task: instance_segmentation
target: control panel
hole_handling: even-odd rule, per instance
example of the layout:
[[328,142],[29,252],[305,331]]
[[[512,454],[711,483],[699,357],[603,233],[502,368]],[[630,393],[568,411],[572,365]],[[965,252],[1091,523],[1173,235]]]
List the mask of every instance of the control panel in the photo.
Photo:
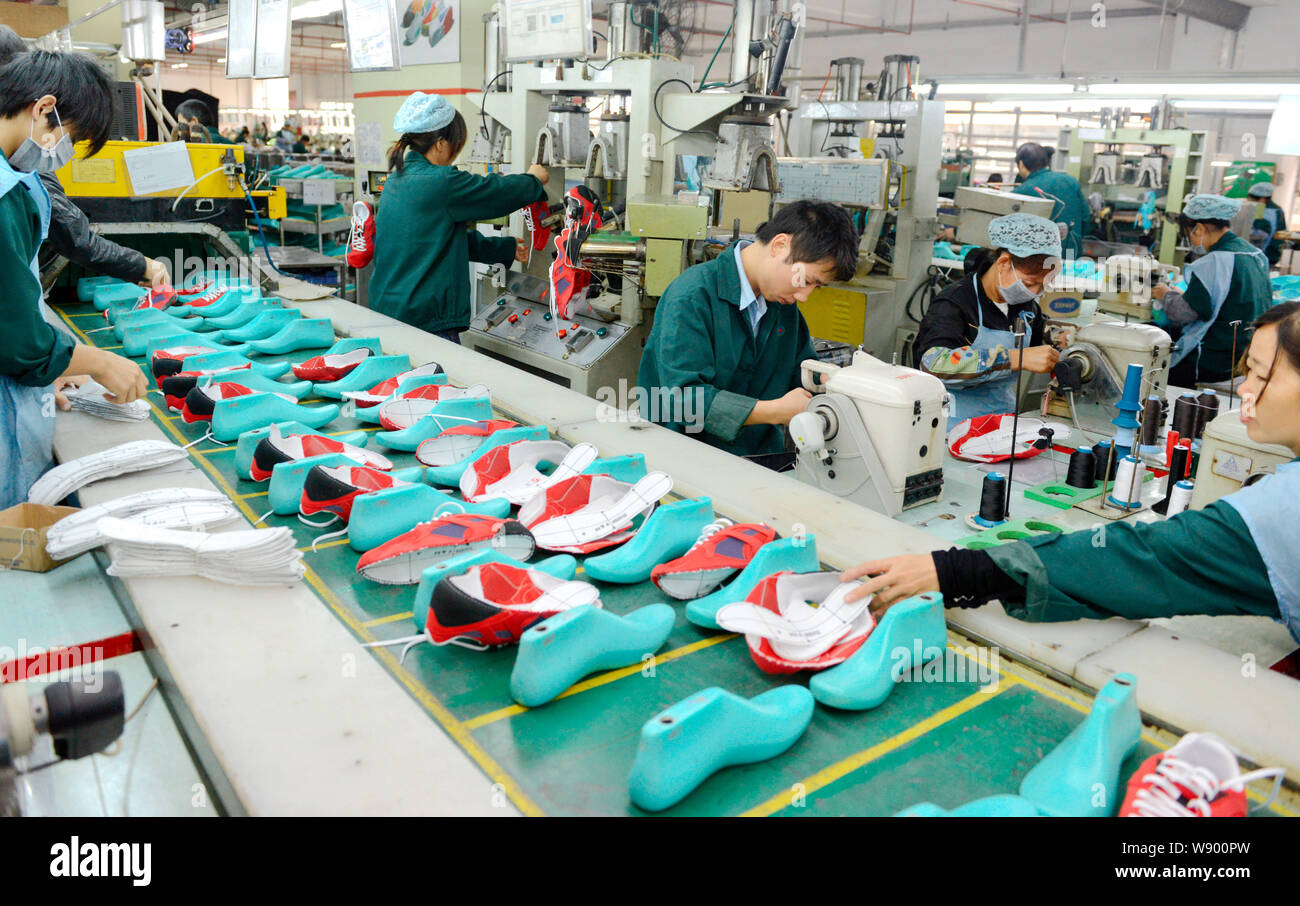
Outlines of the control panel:
[[554,320],[545,301],[537,302],[508,293],[479,311],[471,321],[470,327],[496,339],[505,341],[581,368],[588,367],[602,357],[629,330],[626,325],[616,322],[605,322],[581,314],[560,322]]

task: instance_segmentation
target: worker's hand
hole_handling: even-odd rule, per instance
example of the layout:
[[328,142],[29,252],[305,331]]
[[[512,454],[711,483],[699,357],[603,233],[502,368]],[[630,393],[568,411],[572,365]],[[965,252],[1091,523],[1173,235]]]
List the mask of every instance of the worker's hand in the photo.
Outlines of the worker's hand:
[[147,393],[147,383],[142,369],[131,360],[106,351],[97,349],[90,375],[108,391],[104,396],[106,400],[120,404],[126,404],[141,398]]
[[758,401],[745,424],[757,424],[788,425],[792,418],[804,410],[811,399],[811,394],[803,388],[795,388],[778,399]]
[[951,227],[946,227],[941,229],[937,237],[936,237],[938,241],[949,242],[956,242],[955,229]]
[[1158,283],[1152,287],[1151,294],[1155,299],[1162,300],[1171,287],[1164,283]]
[[868,581],[845,596],[846,602],[853,602],[871,594],[875,595],[870,606],[871,613],[878,620],[890,606],[918,594],[940,591],[933,559],[930,554],[902,555],[863,563],[841,573],[840,580],[846,582],[870,576]]
[[146,259],[146,265],[142,282],[146,282],[156,289],[168,283],[170,278],[165,265],[162,261],[155,259]]
[[1022,354],[1015,350],[1010,351],[1009,355],[1012,370],[1025,370],[1037,373],[1051,373],[1059,359],[1060,351],[1050,345],[1041,345],[1024,349]]
[[66,375],[55,379],[53,386],[56,403],[62,411],[71,411],[71,402],[63,391],[70,388],[76,388],[91,380],[90,375]]
[[549,169],[539,164],[535,163],[530,165],[527,172],[535,177],[544,185],[548,184],[549,178]]
[[516,238],[516,242],[515,261],[522,263],[527,263],[530,255],[531,244],[525,240]]

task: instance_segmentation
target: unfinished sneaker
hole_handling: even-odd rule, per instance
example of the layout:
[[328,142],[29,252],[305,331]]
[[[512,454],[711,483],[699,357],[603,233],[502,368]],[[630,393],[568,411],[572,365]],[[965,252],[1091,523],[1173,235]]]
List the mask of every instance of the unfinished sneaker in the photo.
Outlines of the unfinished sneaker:
[[472,455],[483,444],[483,439],[499,431],[520,427],[519,423],[506,419],[492,419],[456,425],[443,431],[434,437],[421,442],[415,452],[415,457],[421,464],[429,466],[446,466],[460,462]]
[[323,513],[329,513],[346,523],[349,519],[353,501],[360,495],[411,484],[375,468],[343,466],[331,467],[317,465],[309,471],[305,480],[299,508],[300,515],[307,516]]
[[732,578],[752,560],[759,548],[779,537],[772,527],[759,523],[732,524],[730,520],[720,519],[705,528],[697,542],[681,557],[655,567],[652,571],[651,580],[664,593],[678,600],[692,600],[707,595]]
[[291,370],[296,378],[317,383],[330,383],[341,379],[351,373],[358,365],[372,354],[368,348],[361,348],[345,353],[328,354],[312,357],[303,362],[291,365]]
[[359,200],[354,202],[351,220],[351,231],[348,243],[346,256],[347,264],[355,269],[361,269],[368,265],[374,257],[375,220],[373,206],[367,201]]
[[[220,382],[193,387],[186,395],[181,408],[181,418],[187,423],[202,421],[211,421],[216,403],[222,400],[251,395],[263,391],[257,391],[235,382]],[[273,394],[296,405],[298,399],[288,394],[275,393]]]
[[870,596],[850,604],[845,602],[845,596],[862,582],[840,582],[838,572],[795,573],[784,571],[766,577],[750,592],[745,601],[726,605],[718,610],[716,619],[720,628],[744,634],[753,660],[765,673],[788,674],[804,670],[822,670],[842,663],[861,647],[876,624],[869,610]]
[[377,453],[319,434],[298,434],[282,435],[278,425],[272,425],[268,436],[259,441],[254,450],[250,471],[253,481],[265,481],[272,477],[274,467],[280,463],[296,461],[310,457],[334,453],[341,454],[359,465],[383,471],[391,471],[394,465],[389,459]]
[[353,401],[358,408],[367,408],[378,405],[393,396],[399,386],[408,379],[424,377],[442,373],[442,367],[435,362],[412,369],[382,381],[365,391],[343,391],[340,397]]
[[528,627],[557,613],[582,605],[601,606],[598,589],[588,583],[573,580],[565,581],[535,569],[523,569],[502,563],[489,563],[472,567],[463,574],[445,577],[433,588],[425,630],[433,644],[444,644],[454,640],[475,647],[491,647],[516,643]]
[[210,346],[195,346],[182,346],[156,350],[151,357],[150,366],[156,380],[165,376],[181,372],[185,357],[211,353],[218,351]]
[[251,364],[231,366],[218,369],[186,371],[161,377],[158,381],[159,388],[163,394],[168,408],[177,412],[181,411],[188,393],[200,383],[216,375],[225,374],[240,371],[251,371]]
[[533,537],[517,520],[498,518],[479,514],[460,513],[438,518],[420,525],[365,553],[358,562],[357,572],[369,579],[384,584],[414,584],[419,582],[423,570],[452,557],[486,548],[519,561],[526,561],[533,555],[535,548]]
[[420,387],[390,399],[381,404],[378,412],[380,424],[388,431],[398,431],[412,426],[422,418],[432,413],[439,403],[449,400],[473,397],[487,397],[490,391],[485,385],[476,384],[464,389],[448,384],[434,384]]
[[1276,780],[1272,796],[1261,808],[1267,807],[1277,796],[1284,772],[1282,768],[1265,768],[1242,775],[1236,756],[1222,739],[1210,733],[1189,733],[1170,749],[1147,758],[1129,780],[1126,796],[1119,812],[1119,817],[1245,817],[1247,813],[1246,784],[1260,778],[1273,776]]

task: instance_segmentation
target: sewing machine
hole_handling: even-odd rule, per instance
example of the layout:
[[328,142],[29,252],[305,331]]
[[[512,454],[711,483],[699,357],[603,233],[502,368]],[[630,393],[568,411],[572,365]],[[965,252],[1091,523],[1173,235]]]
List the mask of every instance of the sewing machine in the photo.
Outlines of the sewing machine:
[[[1130,363],[1143,366],[1141,398],[1154,395],[1164,398],[1168,375],[1171,341],[1169,335],[1155,325],[1128,323],[1107,320],[1095,322],[1074,331],[1069,344],[1063,352],[1044,398],[1042,414],[1071,420],[1077,418],[1083,428],[1106,434],[1112,433],[1116,402],[1123,393],[1125,376]],[[1100,420],[1080,411],[1082,404],[1096,404],[1101,410]]]
[[1259,443],[1251,439],[1241,419],[1240,405],[1234,409],[1221,413],[1207,424],[1202,437],[1198,462],[1194,475],[1195,482],[1189,509],[1200,509],[1224,496],[1240,490],[1264,475],[1273,473],[1277,466],[1291,461],[1295,456],[1288,448],[1279,445]]
[[887,363],[858,350],[850,365],[841,367],[814,360],[802,362],[802,385],[814,394],[806,410],[790,421],[790,433],[799,451],[794,475],[800,480],[890,516],[938,498],[942,491],[947,392],[941,381],[917,370]]

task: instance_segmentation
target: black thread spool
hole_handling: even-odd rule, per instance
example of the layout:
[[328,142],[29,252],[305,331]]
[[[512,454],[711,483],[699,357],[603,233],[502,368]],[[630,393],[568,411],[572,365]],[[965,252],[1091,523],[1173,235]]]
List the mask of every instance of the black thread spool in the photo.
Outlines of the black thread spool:
[[987,473],[983,482],[979,511],[978,515],[981,521],[992,524],[1003,522],[1006,517],[1006,478],[1002,473],[994,471]]
[[1092,447],[1080,447],[1071,454],[1069,461],[1066,480],[1067,486],[1089,490],[1096,486],[1096,479],[1097,465]]
[[1112,481],[1118,469],[1118,455],[1111,457],[1112,441],[1102,441],[1093,446],[1095,462],[1095,477],[1097,482]]
[[1197,413],[1200,408],[1196,394],[1191,392],[1185,392],[1175,401],[1171,426],[1171,430],[1178,432],[1180,438],[1192,439],[1195,435]]
[[1187,461],[1190,454],[1190,446],[1184,446],[1180,440],[1180,444],[1175,446],[1170,454],[1169,473],[1167,477],[1164,499],[1151,508],[1159,514],[1166,514],[1170,498],[1177,483],[1184,478],[1187,467]]
[[1160,426],[1162,421],[1162,404],[1159,397],[1152,395],[1147,398],[1144,404],[1141,425],[1141,434],[1140,445],[1146,447],[1153,446],[1158,443]]
[[1201,393],[1197,399],[1198,403],[1195,424],[1195,438],[1203,437],[1205,426],[1216,417],[1219,411],[1219,400],[1215,391],[1207,390]]

